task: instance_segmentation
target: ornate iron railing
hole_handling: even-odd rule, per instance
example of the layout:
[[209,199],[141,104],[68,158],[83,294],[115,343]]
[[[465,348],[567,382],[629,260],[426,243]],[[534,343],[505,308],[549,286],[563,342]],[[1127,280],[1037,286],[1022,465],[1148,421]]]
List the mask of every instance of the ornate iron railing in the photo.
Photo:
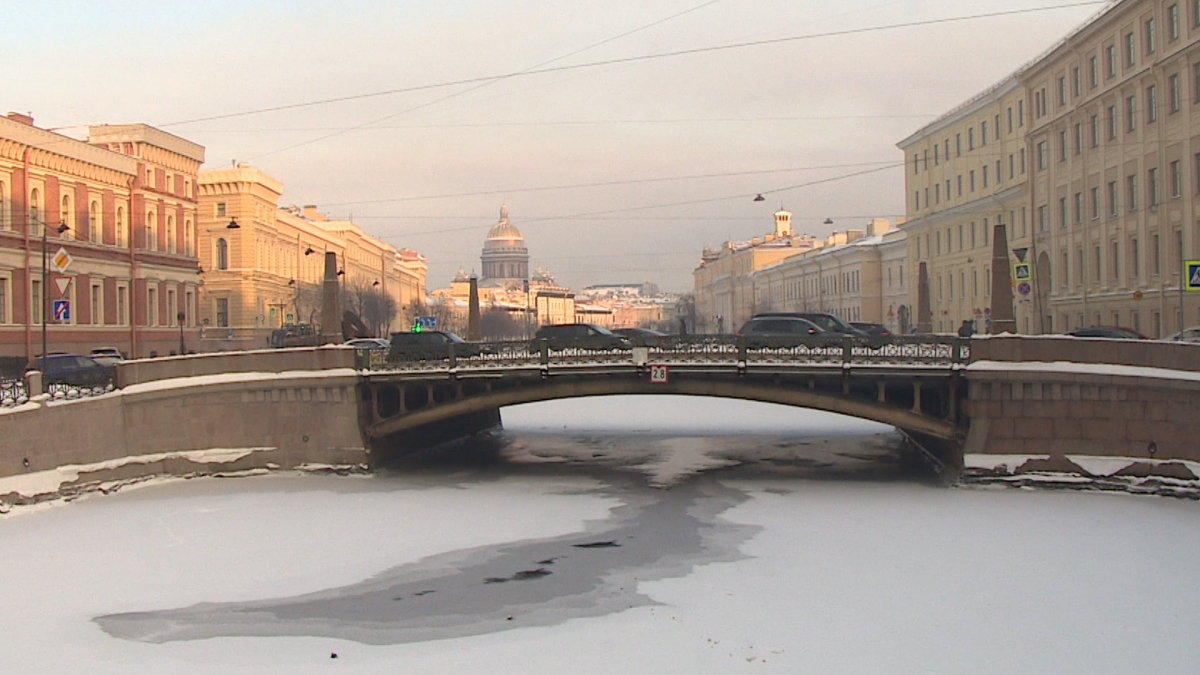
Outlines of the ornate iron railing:
[[360,370],[431,371],[489,371],[528,368],[542,369],[618,365],[728,366],[743,368],[766,366],[919,366],[949,369],[970,360],[970,340],[951,336],[899,336],[876,340],[845,337],[810,337],[806,338],[727,336],[668,336],[647,341],[637,340],[622,348],[589,348],[586,344],[550,343],[543,341],[517,341],[395,348],[388,352],[380,350],[360,350],[357,363]]
[[73,384],[62,382],[49,383],[44,385],[45,393],[49,395],[51,400],[67,400],[84,398],[102,395],[115,390],[115,384],[111,375],[106,381],[92,384]]
[[0,377],[0,408],[11,407],[24,403],[28,400],[28,394],[26,390],[25,381],[21,378],[16,378]]

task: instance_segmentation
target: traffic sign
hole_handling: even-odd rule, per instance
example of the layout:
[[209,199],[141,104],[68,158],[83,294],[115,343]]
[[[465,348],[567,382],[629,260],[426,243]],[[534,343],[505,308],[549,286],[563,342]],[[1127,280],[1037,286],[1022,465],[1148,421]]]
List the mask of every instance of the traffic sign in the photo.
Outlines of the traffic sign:
[[1029,281],[1032,277],[1031,263],[1020,262],[1020,263],[1013,263],[1013,280],[1018,282],[1023,281]]
[[68,289],[71,282],[71,277],[58,276],[53,278],[55,284],[59,291],[60,297],[66,298]]
[[1200,291],[1200,261],[1186,261],[1185,265],[1187,280],[1186,278],[1185,289],[1188,291]]
[[60,247],[60,248],[52,257],[51,262],[55,268],[60,273],[64,273],[71,264],[73,260],[65,248]]
[[55,300],[53,303],[53,316],[55,321],[65,322],[70,320],[70,300]]
[[437,316],[423,316],[421,317],[417,317],[417,323],[425,330],[436,330],[437,326]]
[[1030,295],[1032,289],[1031,284],[1027,281],[1018,282],[1016,286],[1018,295],[1025,297]]
[[668,366],[664,365],[650,365],[650,382],[657,384],[664,384],[668,382]]

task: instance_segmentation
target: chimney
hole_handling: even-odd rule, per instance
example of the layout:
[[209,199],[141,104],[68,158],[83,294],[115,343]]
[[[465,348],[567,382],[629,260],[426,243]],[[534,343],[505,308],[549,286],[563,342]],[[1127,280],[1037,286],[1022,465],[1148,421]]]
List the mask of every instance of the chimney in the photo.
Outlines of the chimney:
[[315,220],[319,219],[319,215],[317,211],[317,207],[314,205],[304,205],[302,211],[302,216],[311,220]]
[[7,119],[30,126],[33,126],[33,119],[31,115],[10,111],[6,116]]

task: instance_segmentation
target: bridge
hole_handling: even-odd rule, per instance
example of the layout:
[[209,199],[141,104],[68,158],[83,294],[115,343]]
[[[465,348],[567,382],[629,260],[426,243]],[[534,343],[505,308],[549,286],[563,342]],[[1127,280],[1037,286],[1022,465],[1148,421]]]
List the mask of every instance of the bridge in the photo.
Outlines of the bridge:
[[1006,480],[1030,480],[1060,474],[1123,481],[1165,480],[1200,485],[1200,427],[1193,412],[1200,408],[1200,345],[1014,336],[967,340],[948,336],[906,336],[879,343],[819,338],[798,343],[749,342],[726,335],[666,339],[618,350],[560,349],[524,341],[468,345],[463,352],[404,352],[388,356],[338,347],[211,354],[120,363],[113,386],[87,392],[67,387],[44,393],[37,381],[0,383],[0,502],[35,498],[28,494],[49,485],[54,493],[159,474],[207,473],[278,468],[369,467],[401,454],[498,424],[501,407],[534,401],[619,394],[673,394],[746,399],[829,411],[889,424],[901,430],[948,472]]

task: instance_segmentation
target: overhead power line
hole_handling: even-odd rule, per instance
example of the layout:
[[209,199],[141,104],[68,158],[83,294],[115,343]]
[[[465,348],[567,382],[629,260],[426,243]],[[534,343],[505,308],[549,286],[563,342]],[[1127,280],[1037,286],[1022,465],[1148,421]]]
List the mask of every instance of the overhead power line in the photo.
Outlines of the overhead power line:
[[601,60],[577,64],[529,69],[504,74],[475,77],[309,101],[189,119],[158,125],[168,127],[282,111],[456,86],[503,80],[534,75],[686,56],[698,54],[861,34],[951,23],[1036,13],[1104,4],[1111,0],[1085,0],[1085,1],[959,16],[822,32],[802,35],[710,46]]

